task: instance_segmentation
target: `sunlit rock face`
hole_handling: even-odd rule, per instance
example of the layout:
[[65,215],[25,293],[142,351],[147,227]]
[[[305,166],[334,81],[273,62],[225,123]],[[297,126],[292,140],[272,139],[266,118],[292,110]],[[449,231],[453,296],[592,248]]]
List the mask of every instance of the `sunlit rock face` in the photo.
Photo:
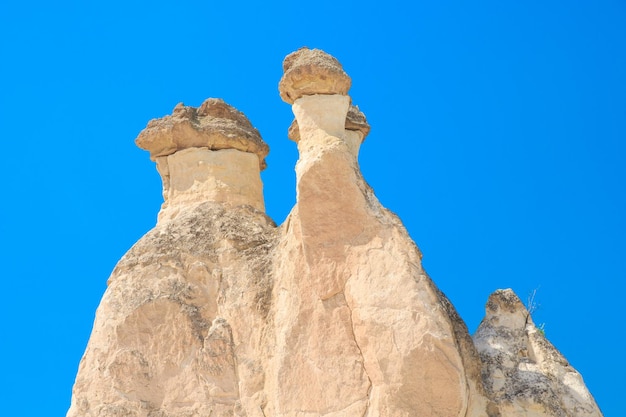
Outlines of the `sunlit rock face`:
[[200,107],[196,108],[180,104],[175,107],[172,114],[159,119],[151,120],[135,141],[138,146],[150,152],[150,156],[157,164],[157,169],[162,178],[164,203],[159,214],[159,221],[171,219],[177,216],[179,212],[190,209],[193,205],[209,201],[221,203],[227,206],[234,207],[246,204],[264,212],[263,190],[259,172],[266,166],[265,161],[269,148],[261,138],[260,134],[243,114],[222,100],[210,98],[206,100]]
[[[396,216],[382,207],[363,178],[357,163],[358,149],[368,129],[364,116],[358,124],[347,118],[351,101],[342,88],[331,90],[328,85],[343,85],[343,71],[335,70],[337,81],[325,70],[336,62],[314,64],[302,58],[291,63],[280,85],[281,97],[295,97],[292,107],[297,121],[292,127],[290,136],[297,141],[300,157],[296,165],[297,201],[282,230],[279,253],[289,255],[275,264],[275,305],[276,350],[283,354],[272,359],[268,380],[280,393],[268,405],[269,415],[297,416],[304,412],[312,416],[464,416],[475,406],[471,400],[479,382],[477,359],[462,321],[448,313],[450,306],[422,269],[419,251]],[[306,88],[290,79],[300,61],[304,67],[300,72],[307,74]],[[307,50],[299,50],[300,56],[312,55],[319,59],[320,54]],[[466,369],[463,362],[474,362],[475,366]]]
[[256,155],[234,149],[212,150],[205,148],[188,148],[170,155],[157,157],[157,167],[163,181],[163,192],[164,202],[159,213],[159,222],[176,217],[180,212],[189,209],[192,205],[203,203],[207,201],[218,202],[230,207],[235,207],[241,205],[249,205],[260,211],[264,211],[263,189],[260,177],[259,160]]
[[152,121],[137,139],[138,145],[151,152],[163,181],[164,201],[156,227],[135,244],[119,262],[108,281],[108,287],[97,311],[93,331],[79,369],[68,416],[230,416],[263,406],[264,361],[272,344],[268,334],[272,287],[270,268],[277,231],[275,224],[265,215],[260,174],[268,148],[245,116],[221,100],[209,99],[199,109],[178,105],[172,115]]
[[568,417],[589,417],[602,415],[593,398],[586,388],[580,375],[554,347],[535,326],[529,312],[512,290],[497,290],[490,296],[486,306],[486,315],[474,336],[474,340],[483,364],[483,376],[488,394],[499,407],[501,415],[506,416],[545,417],[549,416]]
[[[557,354],[532,338],[532,323],[510,296],[490,299],[488,314],[475,337],[476,347],[455,309],[422,269],[420,252],[396,215],[383,208],[362,176],[357,162],[359,150],[370,129],[365,116],[347,95],[352,81],[337,60],[323,51],[303,48],[287,56],[278,92],[296,115],[287,135],[298,144],[299,158],[295,166],[297,201],[283,225],[277,227],[265,214],[261,174],[269,149],[245,115],[219,99],[208,99],[199,108],[177,105],[172,114],[150,122],[135,142],[150,153],[163,180],[163,202],[156,227],[139,240],[116,265],[96,314],[94,328],[76,378],[68,417],[209,417],[483,417],[565,415],[595,416],[596,406],[579,377]],[[541,395],[519,395],[526,381],[542,388]],[[558,400],[563,414],[538,413]],[[539,376],[529,381],[521,377],[532,370]],[[572,410],[592,410],[585,414],[567,414]],[[518,355],[523,346],[526,352],[523,361]]]

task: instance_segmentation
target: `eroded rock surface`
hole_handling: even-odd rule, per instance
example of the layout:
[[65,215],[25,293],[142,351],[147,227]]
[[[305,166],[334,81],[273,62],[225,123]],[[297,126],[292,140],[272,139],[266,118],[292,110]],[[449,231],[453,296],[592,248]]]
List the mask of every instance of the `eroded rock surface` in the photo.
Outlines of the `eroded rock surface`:
[[521,417],[593,417],[602,415],[593,398],[587,389],[580,375],[535,326],[529,313],[512,289],[496,291],[490,296],[486,306],[486,315],[473,338],[483,363],[483,378],[488,394],[498,406],[502,416]]
[[156,227],[138,241],[118,263],[108,282],[75,383],[69,417],[477,417],[600,416],[599,411],[578,375],[552,346],[537,333],[526,310],[512,292],[498,291],[489,300],[486,317],[473,340],[455,309],[422,268],[420,252],[397,217],[381,205],[362,176],[357,162],[359,149],[370,128],[364,116],[347,95],[351,81],[337,60],[322,51],[303,48],[286,57],[279,87],[282,98],[291,105],[296,119],[288,133],[297,143],[300,156],[296,165],[297,201],[284,224],[278,227],[265,215],[260,172],[269,149],[244,115],[220,100],[210,98],[197,109],[179,104],[171,115],[150,122],[136,143],[150,152],[163,181],[163,202]]
[[297,202],[286,222],[277,251],[287,259],[275,263],[275,306],[276,350],[282,353],[273,360],[268,381],[280,393],[274,402],[268,401],[269,415],[278,416],[465,416],[486,407],[485,400],[481,395],[478,359],[466,329],[443,294],[439,292],[421,267],[421,254],[396,216],[382,207],[361,175],[357,162],[358,150],[366,131],[364,115],[346,123],[351,99],[343,94],[328,94],[326,89],[317,90],[312,87],[332,77],[310,65],[308,83],[305,87],[284,77],[280,85],[282,97],[297,97],[292,106],[297,122],[299,158],[296,166]]
[[263,406],[263,358],[268,356],[266,339],[272,284],[269,270],[276,226],[263,213],[248,206],[226,209],[219,203],[206,202],[170,221],[162,223],[138,241],[120,261],[109,279],[108,287],[98,309],[92,334],[75,382],[69,417],[135,416],[140,417],[169,416],[231,416],[245,405]]
[[199,109],[178,105],[173,115],[151,121],[136,141],[150,151],[163,181],[164,201],[157,226],[136,243],[116,266],[97,312],[93,331],[77,376],[68,417],[101,417],[110,416],[163,417],[256,415],[264,404],[265,362],[272,344],[266,329],[270,325],[272,248],[276,240],[276,225],[264,214],[260,171],[267,148],[246,117],[220,100],[208,99]]
[[[365,115],[359,110],[358,106],[350,105],[346,118],[345,125],[346,130],[361,132],[361,141],[363,141],[370,131],[370,126],[367,121]],[[296,143],[300,141],[300,134],[297,119],[294,119],[288,130],[288,138]]]
[[178,103],[171,115],[158,119],[151,120],[135,141],[137,146],[150,152],[151,159],[155,161],[157,157],[170,155],[180,150],[193,147],[213,150],[230,149],[235,149],[257,155],[261,169],[265,168],[265,158],[269,151],[269,147],[261,138],[260,134],[243,114],[220,99],[209,98],[200,107],[196,108]]
[[159,213],[159,221],[175,218],[181,210],[188,210],[195,204],[200,204],[208,201],[219,202],[231,207],[246,204],[264,212],[263,188],[259,172],[265,167],[265,158],[270,150],[245,115],[220,99],[209,98],[198,109],[180,104],[175,107],[172,114],[149,122],[147,127],[140,133],[136,140],[138,146],[150,152],[151,158],[155,161],[162,180],[164,202]]
[[325,94],[337,94],[346,95],[351,85],[351,79],[344,71],[338,60],[325,52],[317,49],[302,48],[286,56],[283,62],[283,68],[284,74],[279,84],[280,95],[283,100],[290,104],[304,95]]

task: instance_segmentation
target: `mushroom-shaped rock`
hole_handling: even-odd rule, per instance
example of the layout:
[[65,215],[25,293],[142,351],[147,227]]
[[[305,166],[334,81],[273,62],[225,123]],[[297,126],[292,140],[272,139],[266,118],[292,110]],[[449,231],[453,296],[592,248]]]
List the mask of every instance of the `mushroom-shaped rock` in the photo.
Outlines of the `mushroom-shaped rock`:
[[302,96],[319,94],[328,95],[346,95],[351,85],[351,79],[344,71],[338,60],[322,50],[302,48],[286,56],[283,62],[284,74],[279,83],[280,96],[286,102],[290,104]]
[[194,147],[212,150],[233,149],[256,154],[259,160],[260,169],[266,168],[265,158],[269,152],[269,148],[244,114],[220,99],[208,98],[199,108],[178,104],[171,115],[151,120],[145,129],[140,133],[135,142],[137,146],[150,152],[150,158],[155,161],[157,157],[170,155],[181,150]]
[[159,213],[159,222],[175,218],[181,213],[205,202],[214,202],[230,206],[249,205],[264,212],[264,204],[260,172],[265,166],[265,160],[270,148],[261,138],[258,132],[243,114],[220,99],[206,99],[200,107],[196,108],[180,104],[175,107],[172,115],[150,121],[147,126],[136,139],[136,143],[140,148],[150,151],[151,159],[155,161],[163,183],[163,192],[164,202]]
[[[361,112],[358,106],[351,105],[348,111],[345,124],[345,129],[348,130],[361,132],[362,136],[360,141],[363,141],[370,131],[370,127],[363,112]],[[288,130],[288,138],[297,143],[300,141],[300,134],[297,119],[294,119],[291,124]]]

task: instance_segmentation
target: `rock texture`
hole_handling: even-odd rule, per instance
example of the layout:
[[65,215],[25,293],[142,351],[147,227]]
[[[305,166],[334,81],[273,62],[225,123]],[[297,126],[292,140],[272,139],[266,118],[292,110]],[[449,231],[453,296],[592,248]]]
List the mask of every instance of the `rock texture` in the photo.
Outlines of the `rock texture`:
[[299,132],[298,146],[300,158],[296,166],[297,202],[288,218],[278,246],[280,253],[289,253],[288,260],[275,264],[276,308],[275,323],[277,356],[273,359],[268,382],[280,393],[268,404],[269,416],[464,416],[473,405],[469,399],[480,397],[474,391],[481,380],[476,368],[468,374],[463,362],[477,360],[464,324],[449,312],[450,305],[432,283],[421,267],[421,255],[397,218],[380,205],[358,169],[357,152],[364,135],[362,131],[345,129],[350,97],[340,94],[327,94],[326,85],[340,83],[344,74],[331,75],[309,63],[307,85],[301,88],[297,82],[291,82],[289,68],[280,83],[281,96],[298,97],[293,104]]
[[473,338],[483,363],[483,374],[485,386],[490,396],[498,405],[502,416],[547,417],[582,417],[601,416],[600,411],[579,374],[554,347],[535,326],[529,313],[517,296],[510,290],[497,290],[490,297],[486,306],[486,315]]
[[[369,133],[370,129],[370,125],[368,123],[364,114],[360,110],[358,106],[350,105],[346,118],[345,125],[346,130],[362,132],[361,143]],[[300,141],[300,134],[297,119],[294,119],[288,130],[288,138],[296,143]]]
[[158,157],[170,155],[180,150],[195,147],[199,148],[205,147],[211,150],[232,149],[257,154],[261,169],[265,168],[265,158],[269,152],[269,148],[258,132],[243,114],[220,99],[209,98],[198,108],[187,106],[180,103],[175,107],[172,115],[150,121],[147,126],[139,135],[136,140],[137,146],[150,152],[150,156],[153,161]]
[[175,107],[172,115],[150,121],[147,126],[136,139],[136,144],[141,148],[149,151],[152,159],[156,161],[158,171],[162,178],[164,203],[159,214],[159,220],[175,217],[182,210],[189,210],[193,205],[209,201],[220,202],[230,206],[248,204],[259,210],[264,211],[264,201],[260,172],[265,166],[265,159],[270,149],[261,138],[258,132],[244,115],[222,100],[209,98],[198,109],[180,104]]
[[162,177],[165,201],[161,209],[157,226],[139,241],[119,262],[108,281],[108,286],[97,312],[93,331],[78,372],[68,417],[139,416],[143,417],[226,416],[240,415],[245,406],[252,409],[262,403],[264,374],[263,361],[269,354],[268,329],[272,286],[270,270],[272,250],[277,232],[275,225],[264,213],[259,172],[268,148],[246,117],[220,100],[208,99],[199,109],[178,105],[174,110],[174,115],[151,121],[137,139],[138,145],[150,151]]
[[347,94],[351,81],[337,60],[321,51],[301,49],[285,58],[285,73],[279,84],[280,96],[291,105],[296,119],[288,134],[297,143],[300,156],[296,165],[297,201],[285,222],[278,228],[264,213],[260,174],[268,148],[244,115],[220,100],[209,99],[197,109],[179,105],[171,116],[151,121],[137,139],[137,145],[149,151],[163,180],[164,201],[156,227],[134,245],[116,266],[96,315],[93,331],[78,372],[68,417],[271,417],[414,417],[601,416],[580,378],[551,345],[535,332],[530,318],[514,295],[499,291],[489,300],[487,316],[473,341],[455,309],[422,268],[420,252],[397,217],[382,206],[362,176],[357,161],[360,146],[370,129],[366,119]]
[[304,95],[325,94],[339,94],[346,95],[351,85],[351,79],[344,71],[338,60],[323,51],[316,49],[302,48],[290,54],[284,59],[283,66],[284,73],[279,86],[280,95],[283,100],[290,104]]
[[272,222],[262,213],[248,206],[227,209],[220,203],[206,202],[170,221],[163,222],[136,243],[117,265],[108,282],[108,287],[98,309],[92,335],[80,366],[68,415],[77,417],[132,416],[232,416],[244,403],[257,395],[263,386],[262,358],[268,355],[264,344],[272,284],[267,273],[275,228]]

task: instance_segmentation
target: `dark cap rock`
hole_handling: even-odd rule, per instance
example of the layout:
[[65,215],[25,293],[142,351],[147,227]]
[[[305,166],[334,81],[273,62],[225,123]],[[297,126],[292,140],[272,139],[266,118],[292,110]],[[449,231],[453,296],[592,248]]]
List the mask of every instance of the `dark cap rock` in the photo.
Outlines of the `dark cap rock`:
[[279,90],[281,98],[286,102],[290,104],[302,96],[319,94],[330,95],[338,94],[346,95],[351,85],[351,79],[344,71],[338,60],[322,50],[316,49],[302,48],[286,56],[283,62],[283,68],[284,74],[279,83]]
[[250,153],[255,153],[259,159],[260,168],[264,169],[266,165],[265,158],[269,152],[269,147],[262,139],[258,131],[250,122],[244,114],[220,99],[209,98],[198,108],[184,105],[180,103],[175,107],[172,114],[158,119],[151,120],[145,129],[141,131],[135,141],[137,146],[150,152],[150,157],[153,161],[158,157],[172,154],[180,150],[193,147],[205,147],[211,150],[234,149]]

